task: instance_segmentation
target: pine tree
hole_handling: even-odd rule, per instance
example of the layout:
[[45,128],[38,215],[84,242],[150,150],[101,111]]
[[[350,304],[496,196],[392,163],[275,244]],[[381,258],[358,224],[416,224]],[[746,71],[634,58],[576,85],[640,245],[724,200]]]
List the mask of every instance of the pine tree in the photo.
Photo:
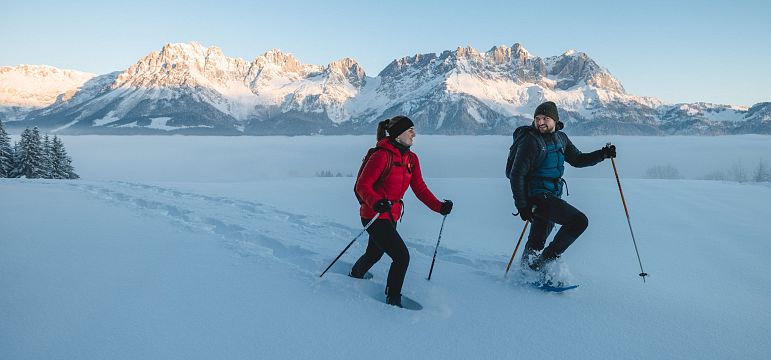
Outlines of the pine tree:
[[742,165],[741,161],[733,164],[730,170],[730,176],[733,180],[741,183],[749,181],[749,177],[747,172]]
[[42,144],[42,177],[48,179],[53,178],[52,173],[52,144],[47,133],[44,137]]
[[19,148],[16,152],[14,176],[18,177],[23,176],[27,178],[40,178],[44,176],[43,161],[43,149],[38,128],[34,126],[33,130],[25,129],[21,136],[21,140],[19,144]]
[[25,176],[30,173],[29,169],[29,163],[27,151],[30,135],[31,137],[31,130],[28,128],[22,132],[20,139],[15,145],[14,157],[14,162],[15,166],[12,173],[12,177],[20,177]]
[[4,128],[2,121],[0,119],[0,178],[4,178],[11,177],[12,172],[14,168],[14,160],[13,151],[11,147],[10,139],[7,134]]
[[74,168],[71,164],[72,160],[67,154],[64,146],[60,139],[56,136],[54,136],[51,147],[52,159],[52,177],[58,179],[77,179],[80,177],[75,173]]
[[22,156],[22,148],[19,141],[15,141],[13,148],[13,167],[9,177],[13,178],[17,178],[21,176],[21,166],[20,159]]
[[31,162],[30,168],[31,172],[27,178],[41,178],[45,176],[44,169],[44,158],[43,147],[39,130],[36,126],[32,130],[30,140],[28,152],[30,153],[29,158]]
[[762,158],[761,159],[756,170],[754,175],[753,180],[757,182],[767,182],[771,181],[771,170],[765,163]]
[[63,146],[59,140],[57,136],[54,136],[51,147],[51,175],[53,179],[62,179],[66,178],[66,174],[62,168],[63,164],[62,158]]

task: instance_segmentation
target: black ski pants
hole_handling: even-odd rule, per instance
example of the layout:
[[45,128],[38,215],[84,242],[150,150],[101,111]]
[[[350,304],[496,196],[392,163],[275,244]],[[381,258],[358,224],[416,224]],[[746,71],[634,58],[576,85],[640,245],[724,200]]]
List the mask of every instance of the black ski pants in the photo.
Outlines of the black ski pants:
[[[355,277],[362,277],[376,262],[380,260],[384,253],[391,257],[392,261],[388,275],[386,287],[386,291],[389,295],[394,296],[400,295],[404,280],[410,260],[409,252],[404,242],[396,230],[396,224],[388,219],[377,219],[367,230],[369,237],[369,241],[365,253],[356,261],[350,273]],[[365,225],[372,219],[362,219],[362,224]]]
[[[558,257],[585,231],[588,225],[588,219],[583,213],[565,201],[551,194],[541,193],[530,199],[536,207],[529,236],[525,248],[525,257],[537,251],[543,250],[541,258],[546,261],[554,260]],[[562,225],[551,243],[544,249],[545,241],[553,229],[555,223]]]

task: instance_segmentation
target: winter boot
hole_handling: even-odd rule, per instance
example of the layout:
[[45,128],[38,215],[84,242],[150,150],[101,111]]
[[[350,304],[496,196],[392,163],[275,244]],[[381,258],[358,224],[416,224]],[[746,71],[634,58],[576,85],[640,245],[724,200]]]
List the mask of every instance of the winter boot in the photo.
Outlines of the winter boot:
[[529,268],[531,263],[535,260],[537,256],[537,252],[533,249],[526,246],[523,250],[522,256],[520,260],[520,266],[523,268]]
[[386,303],[400,308],[404,308],[403,307],[401,303],[401,295],[394,295],[396,296],[387,295],[386,298]]
[[401,294],[389,294],[389,289],[387,286],[385,290],[386,299],[386,303],[400,308],[404,308],[403,307],[401,303]]
[[561,256],[554,254],[548,254],[544,252],[529,264],[530,269],[534,271],[543,272],[548,265],[553,262]]

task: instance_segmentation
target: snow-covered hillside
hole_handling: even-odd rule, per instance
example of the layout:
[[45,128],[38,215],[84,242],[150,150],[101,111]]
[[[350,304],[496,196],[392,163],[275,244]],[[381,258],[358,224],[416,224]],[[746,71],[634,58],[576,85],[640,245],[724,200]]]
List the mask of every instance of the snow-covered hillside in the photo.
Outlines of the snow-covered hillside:
[[[0,347],[0,359],[72,359],[339,358],[495,358],[764,359],[769,354],[771,271],[765,258],[771,251],[768,200],[771,196],[770,186],[707,181],[622,179],[643,263],[650,276],[643,284],[614,178],[570,177],[570,202],[588,214],[589,228],[560,260],[560,277],[582,285],[572,292],[549,294],[520,285],[518,273],[504,280],[503,272],[523,223],[511,215],[512,203],[508,182],[501,176],[431,177],[431,168],[442,168],[449,158],[437,141],[448,137],[419,137],[415,147],[435,195],[455,201],[455,210],[447,218],[432,281],[426,280],[441,219],[408,193],[405,218],[398,226],[412,254],[404,292],[425,306],[417,312],[393,308],[380,302],[390,260],[384,259],[373,268],[374,279],[359,282],[342,274],[365,248],[366,239],[360,239],[322,279],[317,276],[360,229],[351,178],[323,178],[285,175],[278,179],[245,177],[237,169],[227,181],[199,178],[199,169],[218,156],[222,162],[245,148],[223,137],[206,159],[188,160],[201,145],[183,137],[167,137],[165,154],[152,144],[140,149],[145,165],[136,167],[135,177],[127,177],[124,148],[107,146],[116,138],[90,137],[79,143],[65,137],[74,159],[104,166],[100,178],[96,167],[84,172],[82,181],[0,179]],[[301,163],[315,169],[319,157],[348,159],[350,152],[360,156],[371,143],[347,137],[283,138],[253,138],[274,152],[250,154],[253,168],[279,168]],[[649,149],[652,144],[619,138],[619,164]],[[497,137],[474,137],[488,140],[469,148],[498,148]],[[675,152],[677,143],[657,143],[665,151]],[[310,146],[306,141],[323,142],[325,152]],[[157,137],[132,137],[139,145]],[[477,162],[493,162],[480,150]],[[607,162],[594,167],[612,172]]]
[[507,280],[501,275],[522,224],[509,214],[510,202],[500,179],[444,179],[430,182],[434,191],[456,201],[456,211],[448,217],[432,281],[425,281],[440,220],[409,197],[407,219],[400,225],[412,255],[404,292],[425,306],[419,313],[392,308],[380,302],[389,260],[384,260],[373,268],[374,280],[355,281],[342,274],[364,249],[364,239],[352,247],[335,269],[320,280],[317,276],[357,231],[355,209],[346,178],[243,183],[239,184],[162,184],[91,182],[57,183],[17,180],[0,180],[3,239],[0,284],[5,290],[0,297],[0,354],[4,358],[46,359],[51,358],[305,358],[509,358],[729,358],[762,359],[771,349],[766,339],[771,321],[766,309],[771,289],[765,257],[771,251],[766,236],[771,230],[767,223],[757,220],[771,215],[758,198],[771,196],[770,188],[705,182],[629,181],[625,183],[644,263],[651,276],[645,284],[637,276],[636,260],[612,180],[581,180],[572,182],[575,203],[590,215],[590,228],[562,259],[563,276],[582,285],[573,292],[554,295],[518,285],[516,274]]

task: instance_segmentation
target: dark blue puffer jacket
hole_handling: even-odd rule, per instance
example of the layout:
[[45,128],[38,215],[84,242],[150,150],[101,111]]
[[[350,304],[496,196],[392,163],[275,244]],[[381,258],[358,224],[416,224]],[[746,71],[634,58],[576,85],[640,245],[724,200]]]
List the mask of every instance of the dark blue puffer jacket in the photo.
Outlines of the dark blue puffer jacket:
[[[524,131],[525,138],[518,143],[515,154],[509,174],[510,184],[516,207],[520,209],[528,206],[530,197],[528,186],[530,179],[539,168],[546,158],[548,154],[546,141],[541,133],[532,125],[518,127],[513,134],[515,138]],[[576,148],[565,133],[561,131],[546,135],[553,136],[554,143],[561,146],[564,161],[575,167],[585,167],[594,165],[605,159],[600,150],[589,153],[583,153]]]

